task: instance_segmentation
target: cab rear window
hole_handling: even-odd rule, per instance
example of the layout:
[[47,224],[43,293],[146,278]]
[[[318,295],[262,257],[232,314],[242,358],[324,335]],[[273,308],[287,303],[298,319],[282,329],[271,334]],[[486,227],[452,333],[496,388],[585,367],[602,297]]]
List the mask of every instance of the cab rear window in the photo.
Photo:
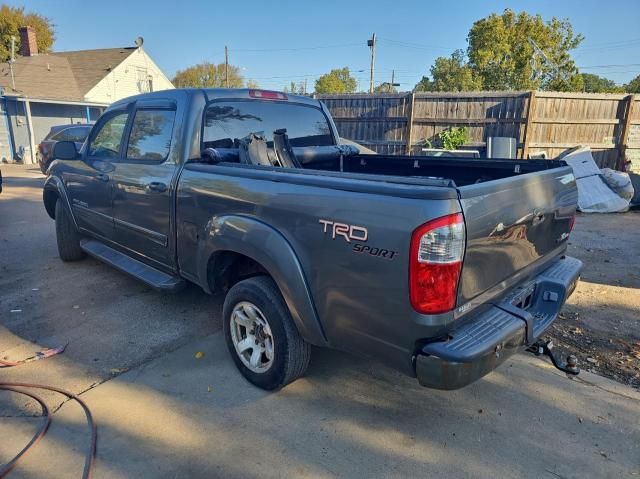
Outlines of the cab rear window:
[[262,133],[269,145],[273,139],[273,132],[279,129],[286,128],[289,139],[292,146],[324,146],[334,144],[328,121],[322,110],[316,107],[290,103],[271,101],[225,101],[211,103],[205,111],[203,141],[205,147],[222,148],[232,148],[237,146],[237,140],[241,139],[252,133]]

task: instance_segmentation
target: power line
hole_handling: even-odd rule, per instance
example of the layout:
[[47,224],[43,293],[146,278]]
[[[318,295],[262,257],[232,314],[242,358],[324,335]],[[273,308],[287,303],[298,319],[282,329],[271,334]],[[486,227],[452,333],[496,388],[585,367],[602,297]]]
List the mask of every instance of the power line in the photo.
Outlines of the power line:
[[273,48],[251,49],[229,49],[236,52],[265,52],[288,51],[293,51],[314,50],[323,49],[340,48],[352,46],[361,46],[361,43],[347,43],[346,44],[342,44],[326,45],[305,47],[289,48]]
[[600,65],[582,66],[578,66],[579,69],[590,69],[607,68],[628,67],[635,67],[640,66],[640,63],[637,63],[633,64],[618,64]]
[[453,47],[447,47],[439,45],[432,45],[416,43],[396,40],[380,37],[379,40],[381,40],[385,43],[388,43],[394,45],[417,49],[428,50],[440,49],[441,50],[447,50],[449,51],[457,49]]

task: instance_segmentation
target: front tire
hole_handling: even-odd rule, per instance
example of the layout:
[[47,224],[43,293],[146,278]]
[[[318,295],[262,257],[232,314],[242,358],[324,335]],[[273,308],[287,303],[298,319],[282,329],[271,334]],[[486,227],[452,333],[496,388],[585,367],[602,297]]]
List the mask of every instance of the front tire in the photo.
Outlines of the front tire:
[[223,328],[228,349],[238,369],[249,382],[265,390],[274,390],[282,387],[302,376],[308,367],[310,356],[310,346],[300,335],[292,319],[286,304],[275,283],[269,276],[258,276],[240,282],[233,286],[226,296],[223,309]]
[[70,216],[62,203],[61,198],[56,201],[55,214],[56,236],[59,255],[62,261],[75,261],[83,258],[85,255],[84,251],[80,248],[80,236]]

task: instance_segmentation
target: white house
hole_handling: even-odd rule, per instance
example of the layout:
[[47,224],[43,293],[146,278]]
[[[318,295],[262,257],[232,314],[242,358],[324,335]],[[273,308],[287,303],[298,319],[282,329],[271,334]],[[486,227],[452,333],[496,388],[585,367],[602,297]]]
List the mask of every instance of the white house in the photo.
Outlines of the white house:
[[20,31],[20,55],[13,64],[5,63],[0,66],[0,87],[1,91],[0,114],[5,120],[0,122],[0,159],[12,160],[17,156],[27,163],[34,163],[37,144],[45,137],[51,126],[68,123],[84,123],[94,121],[109,104],[122,98],[145,92],[172,89],[173,85],[143,48],[141,38],[136,42],[137,46],[131,47],[73,51],[38,54],[35,33],[31,27],[22,27]]

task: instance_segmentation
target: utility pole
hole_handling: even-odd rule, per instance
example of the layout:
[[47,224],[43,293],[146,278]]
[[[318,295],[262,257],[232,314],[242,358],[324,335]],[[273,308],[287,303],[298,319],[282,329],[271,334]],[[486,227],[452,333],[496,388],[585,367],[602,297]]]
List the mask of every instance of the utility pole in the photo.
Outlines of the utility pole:
[[375,60],[376,33],[373,33],[372,38],[367,41],[367,45],[371,48],[371,54],[370,77],[370,82],[369,93],[372,94],[374,90],[374,82]]
[[393,69],[392,71],[391,82],[388,86],[388,92],[391,92],[394,87],[397,87],[401,85],[399,83],[395,83],[395,70]]
[[229,88],[229,84],[228,65],[228,48],[229,47],[225,46],[225,84],[226,88]]
[[14,91],[16,90],[14,73],[13,68],[13,64],[15,61],[15,36],[11,36],[11,59],[9,63],[12,82],[12,88]]
[[308,80],[305,76],[304,83],[304,88],[303,92],[306,96],[307,92],[307,80]]

